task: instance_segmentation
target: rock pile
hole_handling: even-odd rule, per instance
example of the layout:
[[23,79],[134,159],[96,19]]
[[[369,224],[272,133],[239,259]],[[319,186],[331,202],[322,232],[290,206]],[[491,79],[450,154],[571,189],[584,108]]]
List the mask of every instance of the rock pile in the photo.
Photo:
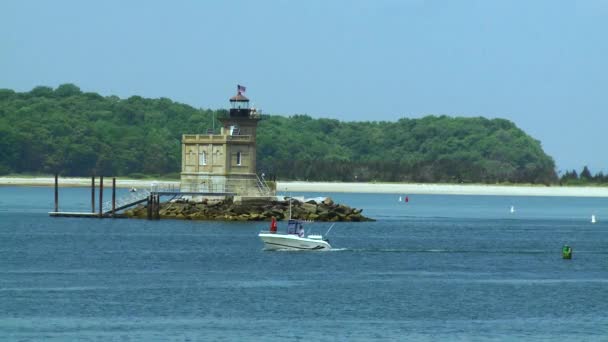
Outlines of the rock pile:
[[[230,198],[219,201],[192,202],[184,200],[178,200],[161,204],[159,213],[161,218],[196,220],[246,221],[261,221],[270,220],[273,216],[278,220],[284,220],[289,218],[289,200],[282,201],[271,199],[260,199],[235,202]],[[342,221],[358,222],[374,220],[361,215],[362,209],[351,208],[345,205],[334,203],[329,197],[320,202],[313,200],[305,202],[291,199],[291,217],[295,219],[315,221],[327,221],[331,222]],[[125,211],[125,216],[133,218],[147,218],[147,207],[141,205],[135,208]]]

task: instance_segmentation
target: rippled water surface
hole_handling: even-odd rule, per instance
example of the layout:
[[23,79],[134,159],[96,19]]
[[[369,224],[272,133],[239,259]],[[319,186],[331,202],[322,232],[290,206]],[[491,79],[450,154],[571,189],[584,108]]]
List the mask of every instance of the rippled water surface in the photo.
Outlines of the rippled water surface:
[[[327,194],[338,202],[362,209],[377,222],[336,224],[328,235],[335,250],[327,252],[264,252],[256,232],[266,228],[267,223],[240,223],[106,219],[52,218],[46,213],[53,209],[53,188],[19,187],[0,187],[0,340],[30,341],[90,341],[307,340],[345,341],[378,340],[605,340],[608,335],[608,199],[590,198],[409,195],[409,203],[398,202],[398,196],[378,194]],[[60,211],[90,210],[90,192],[85,188],[61,189]],[[570,244],[574,251],[572,260],[561,260],[561,245]],[[314,232],[325,233],[330,223],[312,223],[305,226]],[[590,215],[596,215],[598,223],[590,224]],[[301,194],[312,198],[320,194]]]

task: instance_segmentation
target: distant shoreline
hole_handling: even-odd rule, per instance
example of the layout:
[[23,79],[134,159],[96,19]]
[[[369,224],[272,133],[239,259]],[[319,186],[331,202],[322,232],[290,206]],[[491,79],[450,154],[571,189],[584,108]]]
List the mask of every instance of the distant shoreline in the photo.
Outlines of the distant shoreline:
[[[277,192],[318,192],[322,193],[329,192],[354,193],[387,193],[407,195],[413,194],[464,195],[528,196],[551,196],[574,197],[608,197],[608,187],[552,186],[508,185],[452,184],[393,183],[353,183],[331,182],[286,182],[278,181],[277,186]],[[0,186],[54,186],[54,177],[0,177]],[[175,186],[179,185],[180,181],[123,179],[117,178],[116,185],[120,188],[148,188],[154,183],[171,184]],[[88,187],[91,183],[91,178],[79,178],[63,177],[58,179],[60,187]],[[104,178],[104,187],[111,187],[111,178]],[[97,185],[100,178],[96,178]]]
[[546,196],[569,197],[608,197],[608,187],[555,186],[509,185],[452,184],[401,183],[344,183],[322,182],[278,182],[277,187],[277,191],[297,192],[342,192],[371,193],[387,193],[407,195],[412,194],[462,195],[484,195],[507,196]]

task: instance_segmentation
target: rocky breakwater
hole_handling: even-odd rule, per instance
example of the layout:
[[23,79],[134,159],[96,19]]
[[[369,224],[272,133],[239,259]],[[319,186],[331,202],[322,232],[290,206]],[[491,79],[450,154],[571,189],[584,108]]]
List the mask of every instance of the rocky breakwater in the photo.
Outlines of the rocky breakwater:
[[[331,222],[344,221],[350,222],[369,221],[374,220],[362,215],[362,209],[357,209],[341,204],[336,204],[329,197],[322,200],[306,200],[291,199],[291,210],[289,199],[279,200],[272,198],[244,198],[236,199],[230,198],[218,200],[205,200],[196,202],[180,199],[165,203],[161,203],[159,213],[161,218],[195,220],[244,221],[263,221],[270,220],[273,216],[278,220],[285,220],[289,218],[290,212],[293,219],[316,221],[327,221]],[[147,218],[147,207],[142,205],[126,211],[125,216],[133,218]]]

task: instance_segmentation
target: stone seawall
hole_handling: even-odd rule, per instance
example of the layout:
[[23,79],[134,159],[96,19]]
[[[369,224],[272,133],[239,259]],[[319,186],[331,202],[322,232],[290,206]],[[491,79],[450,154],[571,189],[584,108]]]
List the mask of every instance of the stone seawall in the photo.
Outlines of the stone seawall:
[[[242,201],[236,202],[231,199],[212,201],[193,202],[182,200],[178,200],[161,204],[159,213],[161,218],[195,220],[244,221],[269,221],[273,216],[278,220],[285,220],[289,218],[290,212],[289,200],[281,201],[264,198],[264,199]],[[312,200],[306,202],[293,199],[291,201],[291,218],[302,220],[335,222],[340,221],[357,222],[374,220],[362,215],[362,210],[334,203],[331,199],[327,198],[320,202]],[[125,216],[133,218],[147,218],[147,210],[146,206],[141,205],[132,209],[125,211]]]

